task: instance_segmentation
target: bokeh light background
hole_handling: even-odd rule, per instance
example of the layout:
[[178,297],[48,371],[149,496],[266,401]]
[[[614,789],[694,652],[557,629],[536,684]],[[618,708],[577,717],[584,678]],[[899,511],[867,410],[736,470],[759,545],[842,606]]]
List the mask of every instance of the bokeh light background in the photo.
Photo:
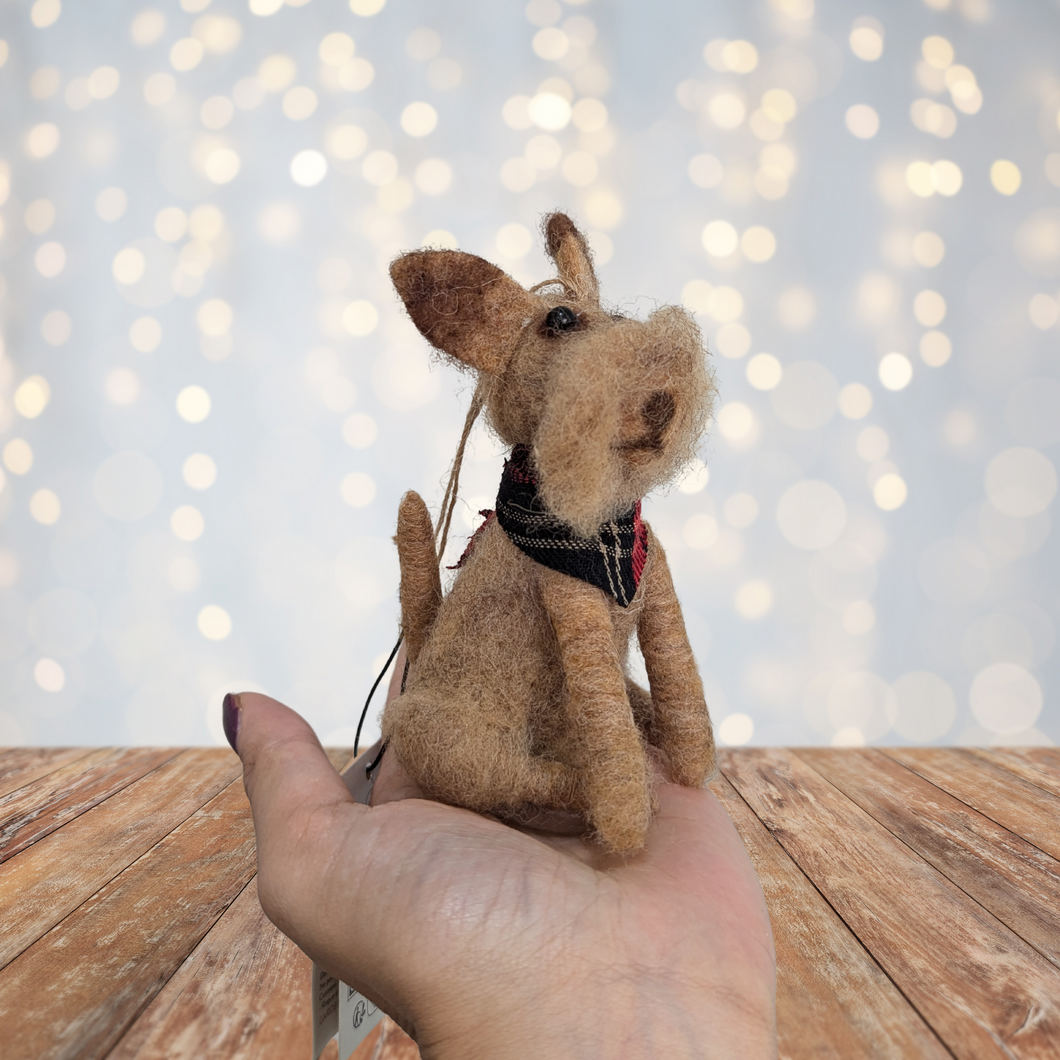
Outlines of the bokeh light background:
[[[700,467],[646,509],[669,554],[722,743],[1047,743],[1060,740],[1055,639],[1060,583],[1053,525],[1060,408],[1060,6],[1052,0],[728,0],[530,0],[187,0],[155,4],[0,0],[0,524],[0,744],[220,742],[219,703],[226,690],[261,687],[298,708],[330,742],[348,743],[368,685],[395,638],[397,567],[391,537],[399,495],[414,487],[437,506],[470,395],[469,379],[434,361],[391,293],[386,266],[398,252],[425,244],[461,247],[498,262],[527,284],[550,276],[536,232],[542,213],[564,207],[590,231],[607,298],[627,312],[680,301],[696,313],[713,351],[722,395]],[[495,494],[502,454],[480,429],[469,452],[451,549],[456,554]]]

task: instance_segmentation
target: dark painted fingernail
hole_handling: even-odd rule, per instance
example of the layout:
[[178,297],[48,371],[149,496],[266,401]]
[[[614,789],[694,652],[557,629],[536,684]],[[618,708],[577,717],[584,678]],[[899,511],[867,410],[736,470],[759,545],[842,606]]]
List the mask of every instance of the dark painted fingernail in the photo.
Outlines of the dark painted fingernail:
[[224,697],[222,710],[223,720],[223,728],[225,735],[233,750],[238,753],[237,742],[241,714],[239,697],[228,692]]

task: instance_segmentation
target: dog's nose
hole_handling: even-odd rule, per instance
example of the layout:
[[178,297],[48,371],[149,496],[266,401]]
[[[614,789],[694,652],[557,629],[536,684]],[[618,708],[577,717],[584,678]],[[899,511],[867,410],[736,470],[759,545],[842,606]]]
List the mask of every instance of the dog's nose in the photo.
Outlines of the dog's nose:
[[643,422],[643,430],[637,437],[618,443],[617,448],[622,450],[643,453],[657,452],[663,448],[663,435],[676,414],[676,404],[673,394],[666,390],[658,390],[651,393],[640,408],[640,416]]
[[676,404],[672,393],[667,390],[658,390],[650,394],[642,408],[642,415],[644,419],[648,435],[652,437],[656,445],[660,444],[663,434],[675,415],[676,409]]

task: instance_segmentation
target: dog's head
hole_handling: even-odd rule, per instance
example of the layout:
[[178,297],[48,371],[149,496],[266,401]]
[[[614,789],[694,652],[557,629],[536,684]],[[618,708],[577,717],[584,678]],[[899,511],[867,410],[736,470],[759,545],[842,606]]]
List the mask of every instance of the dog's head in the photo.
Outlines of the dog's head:
[[558,212],[547,217],[543,228],[548,250],[558,270],[558,281],[529,291],[484,258],[456,251],[426,250],[404,254],[391,265],[391,277],[414,323],[431,344],[460,364],[479,373],[490,423],[505,443],[531,446],[543,499],[553,513],[585,535],[650,491],[671,479],[691,459],[710,413],[714,389],[700,332],[687,311],[670,306],[655,310],[642,322],[601,309],[598,284],[586,240],[567,216]]

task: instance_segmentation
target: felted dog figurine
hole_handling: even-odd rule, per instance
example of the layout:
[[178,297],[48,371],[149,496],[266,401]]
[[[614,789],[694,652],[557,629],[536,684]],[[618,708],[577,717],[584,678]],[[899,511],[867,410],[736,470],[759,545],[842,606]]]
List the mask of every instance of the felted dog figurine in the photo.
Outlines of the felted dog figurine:
[[[654,804],[646,745],[660,749],[673,782],[700,787],[715,769],[714,741],[702,687],[662,547],[640,517],[640,497],[673,478],[690,460],[710,413],[714,388],[699,330],[687,311],[664,306],[641,322],[602,310],[588,243],[567,216],[557,212],[545,220],[544,235],[559,278],[529,291],[481,257],[449,250],[420,250],[400,256],[391,267],[392,280],[414,324],[432,345],[476,374],[489,425],[511,449],[496,507],[473,538],[448,594],[443,598],[431,518],[420,495],[410,491],[400,505],[396,540],[401,568],[400,603],[408,663],[404,692],[387,706],[381,726],[386,745],[425,794],[441,801],[518,820],[544,809],[582,814],[606,849],[627,854],[643,847]],[[629,641],[635,629],[645,661],[650,695],[626,675]]]

